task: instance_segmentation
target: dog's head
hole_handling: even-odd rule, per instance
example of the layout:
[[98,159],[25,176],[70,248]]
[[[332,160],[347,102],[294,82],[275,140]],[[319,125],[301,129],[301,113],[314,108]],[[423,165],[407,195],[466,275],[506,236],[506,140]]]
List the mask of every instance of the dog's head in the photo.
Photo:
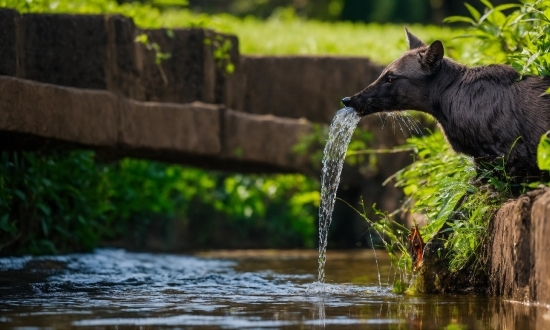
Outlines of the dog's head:
[[428,46],[411,33],[405,28],[409,46],[409,50],[385,68],[377,80],[355,95],[342,99],[342,103],[347,107],[352,107],[362,116],[379,112],[401,110],[420,110],[429,112],[429,86],[434,77],[439,71],[443,59],[444,51],[442,42],[437,40]]

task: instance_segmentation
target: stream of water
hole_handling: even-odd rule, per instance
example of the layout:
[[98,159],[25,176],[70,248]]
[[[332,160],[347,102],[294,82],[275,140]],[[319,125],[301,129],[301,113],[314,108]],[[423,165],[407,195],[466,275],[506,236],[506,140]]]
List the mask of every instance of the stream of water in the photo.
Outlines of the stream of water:
[[324,148],[323,167],[321,177],[321,200],[319,212],[319,243],[318,282],[322,284],[325,280],[325,273],[326,253],[328,232],[331,222],[337,190],[340,181],[340,177],[347,149],[354,131],[361,117],[357,113],[353,108],[343,108],[337,112],[330,126],[328,139]]
[[[133,253],[122,250],[104,249],[88,254],[76,254],[61,256],[0,258],[0,329],[240,329],[244,328],[301,329],[550,329],[550,313],[547,307],[537,307],[508,302],[498,298],[471,296],[425,295],[409,296],[392,293],[389,287],[379,286],[372,250],[328,251],[327,276],[323,291],[312,294],[308,289],[316,278],[312,271],[317,264],[317,251],[287,251],[265,250],[201,252],[190,255]],[[378,257],[382,278],[387,278],[390,272],[388,255],[379,250]]]

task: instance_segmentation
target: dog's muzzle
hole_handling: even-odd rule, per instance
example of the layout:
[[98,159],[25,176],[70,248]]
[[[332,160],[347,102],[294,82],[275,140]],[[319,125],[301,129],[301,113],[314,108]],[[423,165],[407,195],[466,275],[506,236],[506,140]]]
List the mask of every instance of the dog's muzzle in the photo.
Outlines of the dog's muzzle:
[[345,107],[349,107],[349,106],[351,102],[351,98],[349,97],[344,97],[341,101]]

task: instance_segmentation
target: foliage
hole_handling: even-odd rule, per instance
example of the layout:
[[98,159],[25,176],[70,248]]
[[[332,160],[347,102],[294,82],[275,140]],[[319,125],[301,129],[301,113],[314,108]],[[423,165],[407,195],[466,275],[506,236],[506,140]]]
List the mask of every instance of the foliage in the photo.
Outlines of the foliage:
[[505,4],[494,7],[489,0],[482,0],[486,7],[486,11],[482,14],[471,6],[466,4],[472,17],[455,16],[447,18],[446,22],[465,22],[472,25],[468,32],[463,38],[473,38],[476,42],[476,51],[472,54],[476,63],[509,63],[523,75],[528,74],[547,76],[550,74],[550,0],[525,1],[521,4]]
[[315,211],[319,204],[318,185],[312,180],[300,175],[247,176],[218,173],[149,161],[125,159],[113,165],[104,165],[96,161],[93,151],[74,151],[69,153],[57,152],[47,155],[36,153],[1,153],[2,163],[0,167],[0,234],[2,247],[14,252],[40,254],[92,249],[102,240],[114,238],[126,234],[130,226],[146,226],[155,215],[164,215],[188,221],[204,221],[200,218],[191,220],[197,209],[204,210],[200,215],[209,218],[222,218],[228,228],[241,234],[241,238],[252,232],[260,233],[267,238],[262,246],[299,246],[310,247],[314,245]]
[[49,156],[36,153],[16,153],[2,152],[0,156],[2,160],[0,167],[0,225],[1,249],[15,244],[22,253],[52,253],[93,248],[100,237],[104,235],[109,221],[105,215],[111,208],[105,199],[106,185],[104,168],[96,166],[92,152],[59,152]]
[[393,262],[404,274],[410,271],[410,257],[406,251],[407,242],[404,235],[408,230],[396,224],[392,217],[398,213],[409,213],[415,223],[426,223],[421,229],[423,241],[427,242],[440,233],[448,233],[445,247],[449,253],[450,271],[456,271],[468,265],[478,268],[480,260],[480,250],[486,241],[488,221],[501,204],[511,196],[511,184],[505,180],[504,164],[486,165],[476,168],[471,158],[458,154],[451,150],[440,130],[428,136],[408,138],[407,145],[399,147],[414,150],[415,162],[396,173],[394,177],[397,181],[396,186],[403,188],[407,200],[401,208],[392,214],[383,214],[376,228],[387,240],[386,246],[392,255],[393,246],[397,246],[402,253]]
[[[129,2],[119,4],[114,0],[0,0],[0,7],[14,8],[21,12],[97,14],[122,14],[132,18],[139,27],[150,28],[202,27],[235,34],[239,37],[239,51],[246,54],[281,55],[289,54],[342,55],[367,56],[378,63],[388,63],[403,53],[407,48],[402,25],[387,25],[344,22],[324,22],[313,20],[305,20],[299,17],[291,10],[276,11],[268,20],[262,20],[252,17],[239,18],[226,14],[209,15],[194,13],[187,9],[179,7],[161,7],[152,2],[145,3]],[[410,30],[428,42],[439,39],[445,42],[447,54],[468,62],[468,57],[459,57],[470,44],[457,42],[452,38],[462,34],[462,30],[436,26],[411,25]],[[225,45],[220,42],[219,49],[224,50]]]
[[537,160],[538,166],[541,170],[550,171],[550,138],[549,134],[550,132],[548,132],[542,136],[539,143],[537,150]]
[[409,147],[414,148],[416,160],[410,165],[396,174],[397,181],[396,185],[403,188],[404,194],[410,198],[403,208],[415,215],[425,215],[428,219],[427,225],[423,229],[422,233],[424,241],[431,239],[443,225],[455,209],[456,205],[471,188],[469,182],[475,177],[476,173],[473,163],[471,159],[453,152],[441,133],[439,131],[424,137],[415,137],[408,139]]

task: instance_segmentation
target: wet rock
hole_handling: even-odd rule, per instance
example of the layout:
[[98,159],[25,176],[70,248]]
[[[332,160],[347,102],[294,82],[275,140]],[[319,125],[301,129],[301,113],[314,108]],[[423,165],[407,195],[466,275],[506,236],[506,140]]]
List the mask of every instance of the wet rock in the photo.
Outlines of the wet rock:
[[490,278],[490,293],[510,299],[529,302],[536,301],[542,303],[550,303],[550,297],[549,290],[550,286],[548,253],[550,246],[548,239],[550,232],[548,221],[550,214],[548,210],[550,203],[550,188],[546,188],[530,192],[516,199],[505,204],[497,213],[490,223],[491,238],[488,247],[489,258],[488,271]]
[[[533,268],[533,272],[530,279],[530,286],[535,288],[533,300],[546,304],[550,304],[550,259],[548,255],[550,248],[550,189],[545,189],[544,192],[537,196],[531,211],[531,238],[530,247],[533,252],[531,259]],[[550,312],[547,315],[547,321],[550,322]]]
[[445,242],[448,237],[448,232],[444,230],[449,227],[445,226],[424,246],[423,257],[423,263],[412,285],[408,290],[409,293],[440,293],[455,294],[459,293],[464,294],[485,294],[487,291],[487,277],[482,269],[470,263],[466,264],[463,268],[453,272],[449,270],[449,251],[445,246]]

